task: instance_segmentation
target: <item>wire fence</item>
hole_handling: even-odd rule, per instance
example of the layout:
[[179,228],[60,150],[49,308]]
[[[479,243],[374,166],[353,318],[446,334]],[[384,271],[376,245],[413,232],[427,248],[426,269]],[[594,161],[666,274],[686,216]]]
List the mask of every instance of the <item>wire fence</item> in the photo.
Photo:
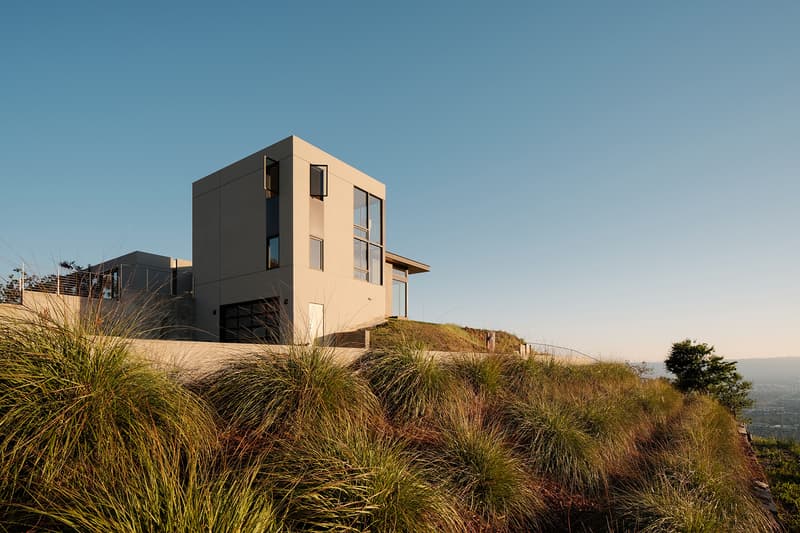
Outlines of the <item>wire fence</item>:
[[577,358],[584,357],[594,361],[601,361],[598,357],[567,347],[541,343],[527,343],[533,352],[554,357],[565,358]]

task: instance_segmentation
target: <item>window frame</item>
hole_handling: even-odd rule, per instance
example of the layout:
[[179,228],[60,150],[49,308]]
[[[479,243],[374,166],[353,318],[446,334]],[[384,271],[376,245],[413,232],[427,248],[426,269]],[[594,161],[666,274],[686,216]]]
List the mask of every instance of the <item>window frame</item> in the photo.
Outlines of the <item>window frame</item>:
[[[264,170],[265,212],[266,254],[265,260],[266,264],[266,270],[272,270],[280,267],[280,211],[279,207],[280,189],[280,162],[264,155]],[[273,229],[269,226],[275,226]]]
[[[322,201],[328,196],[328,190],[329,184],[328,175],[328,165],[309,163],[309,188],[310,196],[318,199]],[[319,194],[314,194],[313,179],[314,179],[313,172],[314,168],[323,169],[322,174],[322,180],[320,186],[320,190]]]
[[[393,276],[392,283],[392,309],[393,315],[399,318],[408,318],[408,283],[407,279],[400,279]],[[395,298],[395,288],[396,284],[402,285],[403,289],[403,314],[398,313],[394,314],[396,307],[398,303]]]
[[[279,297],[269,297],[261,299],[222,305],[220,309],[219,317],[220,338],[221,342],[232,342],[239,343],[259,341],[275,344],[280,343],[281,329],[281,310]],[[260,327],[264,327],[265,335],[261,337],[254,334],[254,330]],[[231,320],[236,323],[235,327],[230,327]],[[258,321],[255,326],[253,321]]]
[[[354,249],[353,260],[354,279],[368,282],[380,286],[384,286],[383,265],[385,260],[384,253],[384,225],[383,221],[384,205],[384,200],[354,185],[353,206]],[[370,205],[377,205],[373,202],[377,200],[379,225],[379,235],[372,235],[370,220]],[[356,220],[356,210],[360,208],[356,203],[356,196],[360,192],[364,197],[364,215],[363,219]],[[358,245],[363,245],[364,255],[363,260],[367,268],[362,268],[357,265],[356,254]],[[379,252],[379,258],[376,262],[375,272],[371,267],[373,257],[371,251],[376,248]],[[359,223],[364,219],[366,220],[366,226]]]
[[[309,242],[310,246],[309,251],[309,268],[320,271],[324,271],[324,239],[311,235],[309,238]],[[314,256],[312,247],[314,242],[319,242],[319,265],[318,267],[314,265],[312,259]]]

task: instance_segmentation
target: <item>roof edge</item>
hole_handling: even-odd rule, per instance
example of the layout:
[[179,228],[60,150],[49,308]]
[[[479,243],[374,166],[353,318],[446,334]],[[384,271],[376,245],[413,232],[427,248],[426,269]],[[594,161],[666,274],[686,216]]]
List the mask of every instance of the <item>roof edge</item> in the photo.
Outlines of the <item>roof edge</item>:
[[409,274],[413,274],[430,272],[431,267],[424,263],[387,251],[385,253],[385,258],[386,262],[395,265],[402,266],[408,269]]

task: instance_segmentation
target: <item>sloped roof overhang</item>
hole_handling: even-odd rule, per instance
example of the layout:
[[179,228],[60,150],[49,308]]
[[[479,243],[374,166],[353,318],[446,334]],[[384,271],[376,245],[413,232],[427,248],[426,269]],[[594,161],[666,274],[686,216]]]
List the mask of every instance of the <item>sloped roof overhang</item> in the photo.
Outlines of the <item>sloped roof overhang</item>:
[[385,257],[386,262],[395,266],[402,268],[407,269],[409,274],[425,273],[430,271],[430,266],[424,263],[392,253],[386,250]]

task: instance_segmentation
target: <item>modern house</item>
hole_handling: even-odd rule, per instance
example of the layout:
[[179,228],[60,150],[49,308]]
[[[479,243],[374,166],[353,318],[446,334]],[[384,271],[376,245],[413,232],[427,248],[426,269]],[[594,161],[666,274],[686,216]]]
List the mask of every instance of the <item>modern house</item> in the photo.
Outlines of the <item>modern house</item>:
[[250,155],[193,183],[192,216],[195,325],[203,339],[237,342],[257,338],[274,342],[309,342],[329,334],[374,325],[389,316],[407,317],[409,275],[429,271],[428,265],[387,251],[385,223],[386,185],[294,135]]
[[25,290],[79,298],[78,308],[91,307],[91,300],[113,300],[135,306],[136,297],[149,294],[161,299],[179,296],[181,300],[161,307],[173,310],[172,322],[198,339],[243,342],[304,343],[375,325],[390,317],[407,317],[409,275],[429,271],[429,265],[389,252],[386,247],[386,185],[294,135],[290,136],[192,183],[192,261],[136,251],[68,274],[50,276],[47,283],[27,284]]

